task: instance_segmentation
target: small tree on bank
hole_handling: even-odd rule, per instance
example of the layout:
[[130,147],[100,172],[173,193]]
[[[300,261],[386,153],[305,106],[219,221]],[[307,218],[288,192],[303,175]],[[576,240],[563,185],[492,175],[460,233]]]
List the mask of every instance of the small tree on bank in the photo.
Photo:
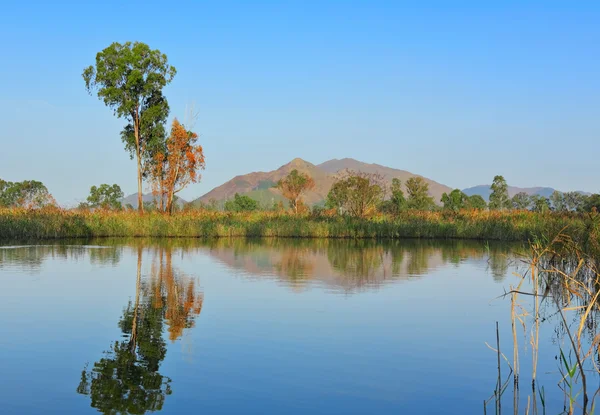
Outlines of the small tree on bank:
[[489,206],[490,210],[502,210],[511,208],[511,202],[509,198],[508,191],[508,187],[506,181],[502,175],[498,175],[494,177],[493,182],[491,186],[491,193],[489,199]]
[[306,174],[298,172],[298,170],[294,169],[283,179],[279,180],[276,187],[282,191],[283,196],[289,200],[290,207],[297,213],[300,205],[302,204],[302,196],[305,192],[314,188],[315,184],[313,179]]
[[27,180],[20,182],[11,182],[0,179],[0,207],[19,207],[29,209],[34,209],[56,204],[54,199],[44,184],[41,182],[33,180]]
[[468,197],[467,204],[469,209],[483,210],[487,208],[487,205],[485,201],[482,196],[478,195],[473,195]]
[[377,174],[371,174],[359,172],[348,171],[346,177],[338,179],[333,185],[327,197],[326,206],[331,209],[335,208],[341,213],[347,213],[352,216],[359,217],[365,217],[375,212],[384,199],[385,193],[385,188],[382,177]]
[[169,107],[166,99],[162,93],[162,89],[171,82],[176,73],[176,69],[168,63],[166,55],[157,50],[151,50],[149,46],[140,42],[127,42],[123,44],[115,42],[97,54],[95,64],[86,68],[82,74],[88,93],[96,92],[99,99],[112,109],[117,117],[126,119],[128,123],[120,134],[126,148],[137,162],[138,210],[143,213],[142,182],[147,173],[147,163],[151,161],[157,149],[159,149],[164,139],[164,123],[168,117]]
[[449,193],[451,194],[443,193],[441,201],[445,210],[450,210],[456,212],[460,210],[468,207],[468,198],[466,194],[459,189],[455,189]]
[[158,200],[158,208],[172,215],[175,195],[191,183],[197,183],[200,178],[198,171],[205,169],[205,159],[202,146],[197,144],[198,134],[187,130],[176,118],[172,124],[171,132],[166,141],[165,149],[157,152],[154,157],[154,162],[151,171],[153,194]]
[[512,207],[515,209],[520,210],[525,210],[529,209],[531,202],[531,198],[527,193],[523,192],[518,192],[520,193],[515,194],[511,200]]
[[93,185],[90,189],[90,194],[87,198],[87,203],[83,207],[110,209],[116,210],[122,208],[122,204],[120,200],[124,197],[124,194],[120,187],[116,184],[110,185],[106,184],[102,184],[98,187]]
[[259,206],[257,201],[245,195],[240,195],[236,193],[233,199],[227,200],[224,205],[224,210],[230,212],[249,212],[258,210]]
[[434,200],[429,194],[429,184],[421,177],[411,177],[406,182],[406,187],[408,198],[407,200],[408,208],[418,210],[429,210],[436,206]]

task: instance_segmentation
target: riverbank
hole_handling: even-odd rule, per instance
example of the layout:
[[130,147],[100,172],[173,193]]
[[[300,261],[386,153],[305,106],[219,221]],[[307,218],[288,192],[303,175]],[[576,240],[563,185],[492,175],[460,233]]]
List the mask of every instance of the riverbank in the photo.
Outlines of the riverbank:
[[561,230],[581,246],[599,245],[598,221],[591,215],[547,213],[543,214],[525,211],[491,211],[425,212],[407,211],[395,217],[382,215],[367,219],[352,218],[335,215],[294,215],[270,212],[234,213],[199,211],[182,212],[169,216],[158,213],[147,213],[141,216],[132,211],[100,212],[53,209],[40,210],[0,209],[0,239],[52,239],[94,237],[285,237],[308,238],[370,238],[377,239],[420,238],[494,240],[507,241],[524,241],[556,235]]

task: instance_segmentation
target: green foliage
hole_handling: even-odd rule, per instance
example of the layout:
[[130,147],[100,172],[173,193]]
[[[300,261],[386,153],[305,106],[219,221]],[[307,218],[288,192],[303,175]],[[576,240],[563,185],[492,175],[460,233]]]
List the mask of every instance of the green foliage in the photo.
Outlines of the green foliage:
[[582,207],[585,212],[590,212],[595,209],[596,211],[600,211],[600,194],[592,194],[585,199]]
[[258,210],[259,206],[257,201],[245,195],[239,195],[237,192],[234,196],[234,199],[227,200],[224,206],[224,210],[230,212],[249,212]]
[[10,182],[0,179],[0,207],[12,207],[35,208],[40,208],[54,203],[53,199],[45,185],[41,182],[32,180],[28,180],[20,182]]
[[494,177],[494,179],[491,188],[492,191],[489,198],[489,206],[490,210],[502,210],[511,208],[511,202],[509,198],[508,191],[508,187],[506,181],[503,176],[498,175]]
[[531,196],[531,210],[535,212],[541,213],[545,213],[551,210],[550,202],[549,199],[540,195],[535,195]]
[[429,185],[422,177],[411,177],[406,182],[406,187],[408,198],[407,202],[408,208],[418,210],[430,210],[435,207],[435,203],[433,199],[429,194]]
[[566,195],[561,192],[555,190],[550,196],[550,200],[552,207],[555,211],[567,211],[568,209],[565,197],[565,196]]
[[355,217],[365,217],[375,212],[379,205],[383,202],[384,192],[380,176],[365,173],[355,172],[349,172],[347,177],[337,180],[333,185],[327,197],[326,206],[331,209],[335,208],[341,213],[345,213]]
[[521,210],[528,210],[532,202],[532,200],[528,194],[524,192],[520,192],[516,194],[515,194],[511,200],[512,206],[514,209]]
[[482,196],[478,195],[473,195],[468,197],[467,203],[467,207],[471,209],[482,210],[486,209],[487,205],[485,201]]
[[467,208],[468,206],[469,199],[465,193],[458,189],[455,189],[449,193],[451,194],[443,193],[441,201],[445,210],[457,212],[462,209]]
[[564,201],[567,210],[572,211],[580,211],[584,209],[584,204],[586,200],[586,196],[585,196],[578,192],[565,192],[564,195]]
[[142,197],[141,181],[149,172],[148,166],[153,160],[153,156],[156,152],[164,149],[165,130],[164,125],[169,113],[169,106],[162,92],[163,88],[171,82],[176,73],[175,67],[168,65],[167,56],[158,50],[151,50],[149,46],[140,42],[127,42],[123,44],[115,42],[97,54],[95,64],[86,68],[82,74],[86,88],[91,95],[95,91],[98,97],[107,106],[112,109],[117,117],[126,119],[128,123],[121,132],[121,137],[132,159],[136,157],[138,165],[138,202]]
[[116,184],[110,185],[106,184],[102,184],[98,187],[94,186],[90,187],[90,194],[87,198],[87,203],[90,207],[108,209],[121,209],[122,205],[119,199],[123,198],[124,194],[120,187]]
[[394,206],[395,213],[405,210],[407,207],[407,203],[406,199],[402,190],[402,184],[400,180],[395,177],[392,181],[391,192],[391,196],[390,200],[392,203],[393,208]]

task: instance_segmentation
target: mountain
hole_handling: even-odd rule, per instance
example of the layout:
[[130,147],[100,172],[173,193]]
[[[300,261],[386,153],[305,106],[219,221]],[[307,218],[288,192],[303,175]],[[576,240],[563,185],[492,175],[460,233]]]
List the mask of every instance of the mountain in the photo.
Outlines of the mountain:
[[[312,177],[315,183],[315,188],[307,193],[304,197],[304,201],[310,205],[323,203],[331,187],[339,173],[349,170],[380,174],[389,185],[393,178],[398,178],[404,183],[409,177],[422,177],[409,172],[375,164],[370,164],[347,158],[339,160],[335,159],[316,165],[301,159],[297,158],[273,171],[267,172],[255,172],[244,175],[237,176],[222,185],[217,187],[194,201],[194,203],[209,203],[212,199],[221,203],[231,198],[237,193],[247,195],[266,205],[285,200],[279,191],[273,187],[278,181],[286,176],[295,169]],[[423,177],[430,186],[430,193],[439,203],[442,193],[451,191],[453,189],[434,181]]]
[[[138,194],[134,193],[125,197],[120,200],[124,207],[130,204],[135,210],[138,206]],[[142,196],[143,202],[151,202],[155,200],[155,197],[151,194],[143,194]],[[176,199],[175,203],[177,207],[183,207],[187,202],[179,197],[175,197]]]
[[[551,194],[556,190],[550,187],[539,187],[523,188],[511,186],[508,186],[508,193],[511,198],[518,193],[522,192],[526,193],[531,196],[533,195],[537,195],[549,198]],[[491,193],[490,185],[479,185],[462,190],[466,195],[470,196],[475,195],[479,195],[483,197],[486,201],[489,201],[489,196]],[[579,191],[577,192],[586,195],[590,194],[586,192]]]
[[334,177],[311,163],[297,158],[275,170],[268,172],[255,172],[244,175],[237,176],[222,185],[217,187],[194,201],[195,203],[200,202],[207,203],[213,200],[220,202],[233,198],[236,193],[245,194],[264,204],[273,204],[271,203],[285,200],[279,191],[274,187],[279,180],[287,176],[291,171],[295,169],[312,177],[315,182],[315,188],[307,193],[304,197],[304,201],[308,204],[312,205],[324,200],[334,181]]

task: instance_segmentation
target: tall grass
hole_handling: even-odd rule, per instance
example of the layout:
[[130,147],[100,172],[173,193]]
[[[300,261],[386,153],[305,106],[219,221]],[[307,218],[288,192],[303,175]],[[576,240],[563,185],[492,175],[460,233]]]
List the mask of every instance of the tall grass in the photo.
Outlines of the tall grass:
[[368,238],[390,239],[401,238],[434,238],[449,239],[454,238],[488,240],[525,241],[557,234],[562,231],[581,244],[599,246],[596,215],[560,214],[542,214],[524,211],[489,211],[429,212],[407,211],[397,216],[379,215],[368,219],[354,218],[335,215],[295,215],[269,212],[235,213],[200,211],[181,212],[171,216],[158,213],[149,213],[142,215],[127,211],[101,211],[91,212],[51,208],[38,210],[0,209],[0,239],[38,239],[92,237],[261,237]]

